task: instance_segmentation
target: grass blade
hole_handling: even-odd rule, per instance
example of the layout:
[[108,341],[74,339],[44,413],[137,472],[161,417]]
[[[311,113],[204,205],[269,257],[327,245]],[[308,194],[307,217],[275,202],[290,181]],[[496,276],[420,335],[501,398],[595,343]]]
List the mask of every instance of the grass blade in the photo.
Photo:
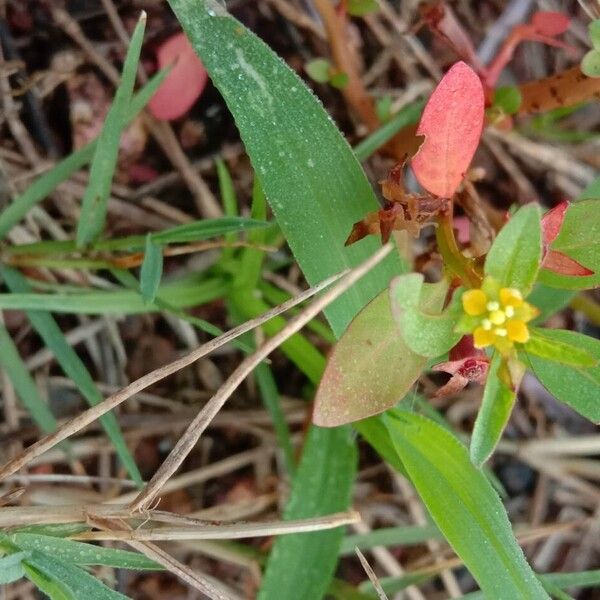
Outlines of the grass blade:
[[143,298],[146,303],[152,303],[154,300],[159,287],[163,269],[163,255],[161,246],[153,242],[149,234],[146,239],[146,244],[143,262],[141,267],[140,276],[140,292]]
[[114,171],[116,166],[121,135],[126,123],[126,112],[132,98],[146,20],[146,14],[142,13],[132,36],[123,68],[122,77],[99,137],[97,146],[91,166],[89,182],[83,198],[80,218],[78,224],[76,237],[78,247],[82,247],[88,244],[100,234],[104,226],[108,200],[110,193]]

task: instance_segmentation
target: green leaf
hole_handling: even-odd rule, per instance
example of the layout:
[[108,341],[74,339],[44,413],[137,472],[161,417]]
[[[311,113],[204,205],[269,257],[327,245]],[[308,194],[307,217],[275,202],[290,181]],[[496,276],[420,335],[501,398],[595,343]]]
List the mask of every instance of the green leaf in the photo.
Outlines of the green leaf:
[[375,449],[379,456],[395,469],[406,476],[406,471],[397,453],[389,432],[383,420],[383,415],[376,415],[371,417],[354,422],[352,425],[369,444]]
[[66,563],[83,566],[92,565],[101,565],[119,568],[142,570],[162,570],[163,567],[141,554],[129,551],[99,546],[58,537],[28,533],[17,532],[9,535],[9,540],[22,550],[42,552]]
[[347,85],[349,80],[349,76],[344,72],[336,72],[331,75],[329,81],[330,85],[336,88],[341,89],[345,88]]
[[[66,339],[55,320],[50,313],[43,310],[27,310],[26,314],[33,327],[37,332],[51,351],[64,372],[75,384],[90,406],[97,404],[103,400],[103,396],[97,388],[85,365]],[[136,483],[141,486],[142,479],[133,457],[128,448],[114,414],[108,413],[99,419],[112,442],[119,457],[129,474]],[[0,266],[0,272],[10,290],[17,293],[28,293],[31,289],[25,278],[17,271],[11,268]]]
[[494,95],[494,105],[500,107],[505,114],[511,115],[517,113],[520,107],[522,100],[521,92],[517,86],[503,86],[496,88]]
[[[600,423],[600,366],[588,368],[566,365],[558,361],[540,357],[523,351],[521,357],[541,383],[560,401],[568,405],[583,416],[596,423]],[[543,336],[549,340],[577,347],[590,354],[596,361],[600,361],[600,341],[576,332],[561,330],[543,329]]]
[[[110,589],[97,579],[85,571],[77,567],[40,552],[34,551],[31,557],[26,560],[25,564],[32,567],[52,582],[58,585],[64,595],[51,596],[51,598],[67,598],[91,600],[129,600],[123,595]],[[32,574],[28,570],[28,577]]]
[[[589,199],[575,202],[568,207],[559,235],[551,245],[552,249],[561,252],[574,259],[595,273],[589,276],[579,277],[560,275],[544,269],[540,273],[540,281],[548,286],[571,289],[585,289],[600,286],[600,200]],[[600,198],[600,186],[595,192],[593,187],[589,194]],[[585,191],[584,197],[589,197]]]
[[[299,77],[257,37],[227,13],[217,0],[170,0],[170,4],[233,115],[261,185],[293,253],[311,286],[333,274],[355,265],[370,255],[381,243],[372,236],[348,248],[343,245],[354,223],[379,206],[368,181],[349,146],[321,105]],[[340,335],[357,312],[382,289],[399,270],[399,256],[391,256],[325,310],[335,334]]]
[[376,0],[348,0],[347,7],[348,13],[353,16],[363,16],[375,12],[379,11],[379,6]]
[[63,586],[59,579],[48,576],[32,566],[25,563],[23,563],[23,567],[26,577],[33,583],[51,600],[78,600],[76,596]]
[[501,230],[492,245],[486,258],[485,267],[485,274],[493,277],[504,287],[512,287],[521,291],[524,296],[528,294],[536,280],[538,275],[542,253],[540,208],[537,204],[533,203],[519,209],[505,226]]
[[141,267],[140,276],[140,292],[145,302],[152,303],[159,288],[163,269],[163,251],[161,246],[153,242],[152,238],[149,234],[146,239],[146,244],[143,262]]
[[25,576],[22,564],[22,560],[30,556],[30,552],[20,551],[1,558],[0,559],[0,584],[9,584]]
[[547,359],[567,365],[577,367],[582,367],[586,368],[598,366],[598,359],[585,350],[577,346],[546,337],[547,329],[530,328],[530,339],[523,346],[523,351],[541,358]]
[[[313,426],[308,434],[303,455],[293,481],[291,498],[284,513],[284,519],[312,517],[346,510],[350,501],[356,466],[356,449],[347,427],[326,430]],[[280,536],[274,544],[258,597],[259,600],[283,599],[306,600],[316,600],[324,596],[337,563],[339,546],[344,534],[343,527],[324,532]]]
[[389,292],[384,291],[366,307],[353,321],[332,351],[316,395],[313,421],[319,425],[334,426],[358,420],[381,412],[395,405],[409,390],[418,378],[426,364],[426,358],[411,351],[399,333],[391,312]]
[[580,66],[582,73],[589,77],[594,78],[600,77],[600,50],[596,49],[592,49],[585,54],[581,62]]
[[121,80],[103,126],[94,155],[91,166],[89,180],[82,202],[82,207],[77,229],[77,246],[82,247],[88,244],[99,235],[104,226],[108,199],[110,194],[113,176],[117,161],[121,135],[126,124],[127,109],[131,102],[145,27],[146,19],[145,13],[142,13],[132,36],[124,63]]
[[527,301],[541,312],[532,322],[539,324],[544,323],[549,317],[567,307],[571,301],[575,296],[577,292],[569,290],[559,290],[537,282],[527,300]]
[[472,462],[478,467],[482,466],[493,452],[507,424],[516,399],[516,391],[507,385],[499,376],[499,372],[502,362],[502,357],[497,351],[493,357],[488,374],[481,405],[474,427],[470,447],[470,454]]
[[[90,162],[95,154],[98,142],[97,138],[65,158],[30,185],[24,193],[16,197],[12,203],[0,214],[0,239],[4,238],[13,226],[23,219],[29,210],[56,189],[59,184],[66,180],[75,172]],[[125,121],[125,127],[137,116],[157,90],[168,73],[169,69],[163,69],[154,75],[133,98],[126,110]]]
[[596,19],[588,24],[588,28],[590,39],[594,48],[597,50],[600,50],[600,19]]
[[453,332],[462,311],[459,297],[461,293],[455,293],[450,306],[440,313],[448,290],[448,282],[443,280],[435,284],[425,284],[423,275],[416,272],[399,276],[391,282],[390,289],[392,312],[398,327],[398,331],[410,349],[417,354],[428,357],[436,357],[446,353],[460,340],[462,334]]
[[57,421],[46,403],[42,398],[36,384],[20,356],[18,350],[4,325],[0,322],[0,366],[4,369],[16,392],[22,404],[42,431],[49,433],[57,429]]
[[466,448],[450,433],[429,419],[404,411],[397,410],[387,417],[387,424],[399,455],[410,476],[411,480],[439,528],[489,598],[512,598],[542,599],[548,598],[525,558],[513,535],[506,512],[498,496],[483,473],[472,465]]
[[362,534],[347,535],[344,539],[341,548],[341,553],[345,555],[353,554],[356,546],[361,550],[369,550],[377,546],[384,546],[388,547],[401,546],[408,546],[421,544],[429,540],[443,540],[443,536],[435,525],[430,525],[408,526],[402,526],[378,529]]
[[[94,292],[83,290],[74,293],[60,293],[52,294],[22,293],[0,294],[0,309],[15,309],[80,314],[135,314],[153,312],[160,310],[158,306],[145,303],[137,290],[125,290]],[[163,285],[159,289],[157,296],[175,308],[185,308],[206,303],[225,295],[229,289],[230,285],[221,278],[201,279],[197,274],[192,276],[178,279]]]
[[327,59],[321,58],[316,58],[306,63],[305,69],[310,78],[316,82],[321,83],[326,83],[330,80],[331,63]]

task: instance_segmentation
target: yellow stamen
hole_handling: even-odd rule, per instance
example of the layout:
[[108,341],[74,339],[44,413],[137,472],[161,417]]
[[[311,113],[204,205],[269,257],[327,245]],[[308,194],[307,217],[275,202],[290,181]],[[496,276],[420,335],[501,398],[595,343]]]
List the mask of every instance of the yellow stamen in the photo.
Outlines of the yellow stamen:
[[530,335],[527,326],[524,321],[516,319],[507,322],[506,327],[508,335],[509,340],[520,343],[526,343],[529,339]]
[[469,316],[478,316],[486,312],[487,296],[481,289],[473,289],[465,292],[462,296],[462,302],[464,310]]
[[487,303],[486,307],[488,311],[492,312],[498,310],[500,307],[499,303],[495,301],[491,301]]
[[514,307],[509,305],[504,310],[506,317],[511,318],[514,316],[515,311]]
[[488,331],[492,329],[492,321],[489,319],[483,319],[481,323],[483,328],[484,329]]
[[507,335],[507,329],[503,328],[496,328],[494,331],[495,334],[500,337],[506,337]]

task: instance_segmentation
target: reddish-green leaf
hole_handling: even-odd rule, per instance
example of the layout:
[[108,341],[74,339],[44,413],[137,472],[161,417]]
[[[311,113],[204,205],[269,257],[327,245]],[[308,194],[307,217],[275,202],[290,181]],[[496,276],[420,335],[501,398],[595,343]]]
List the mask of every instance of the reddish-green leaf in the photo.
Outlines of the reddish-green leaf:
[[440,82],[431,96],[424,110],[417,134],[425,136],[425,140],[412,161],[412,168],[419,182],[427,191],[438,196],[448,198],[452,196],[461,182],[477,148],[482,131],[484,116],[484,94],[481,82],[476,73],[464,62],[458,62],[448,72]]
[[387,290],[379,295],[354,319],[333,350],[316,396],[313,422],[321,426],[332,427],[361,419],[381,412],[395,405],[409,390],[425,367],[426,359],[410,350],[399,333],[391,311],[389,294]]

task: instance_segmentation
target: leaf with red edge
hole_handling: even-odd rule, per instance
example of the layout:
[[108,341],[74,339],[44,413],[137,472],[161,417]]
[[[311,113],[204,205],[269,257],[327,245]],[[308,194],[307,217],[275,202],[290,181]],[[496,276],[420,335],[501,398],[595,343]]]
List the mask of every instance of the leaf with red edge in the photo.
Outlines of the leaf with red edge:
[[171,70],[148,104],[149,109],[155,118],[162,120],[174,120],[184,115],[192,106],[202,93],[206,85],[208,77],[207,72],[184,33],[179,33],[167,39],[157,50],[157,60],[159,69],[172,65]]
[[476,73],[464,62],[458,62],[450,69],[437,86],[426,105],[416,135],[425,135],[425,140],[412,161],[412,168],[418,181],[427,191],[440,197],[451,198],[461,182],[477,148],[482,132],[484,117],[484,91],[480,80]]
[[333,427],[368,417],[391,408],[409,391],[426,365],[427,359],[412,352],[405,343],[398,331],[392,316],[389,293],[385,290],[363,309],[354,319],[333,349],[316,395],[313,417],[313,424],[325,427]]
[[555,241],[559,234],[565,218],[569,205],[569,201],[564,201],[546,213],[541,220],[544,252],[544,256],[541,267],[562,275],[580,277],[586,277],[594,274],[594,272],[581,264],[576,260],[563,253],[549,248],[551,244]]
[[538,11],[532,16],[531,23],[537,33],[544,36],[553,37],[564,33],[568,28],[570,24],[570,18],[564,14],[558,12],[546,11]]

